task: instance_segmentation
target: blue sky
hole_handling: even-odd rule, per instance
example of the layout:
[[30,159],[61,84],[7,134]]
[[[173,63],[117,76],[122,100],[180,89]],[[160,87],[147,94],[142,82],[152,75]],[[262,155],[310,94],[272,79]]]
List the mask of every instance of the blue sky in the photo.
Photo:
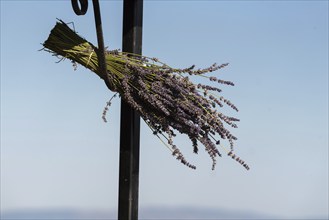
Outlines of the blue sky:
[[[236,151],[252,168],[248,172],[228,157],[219,158],[216,170],[211,171],[211,161],[204,150],[194,156],[187,138],[181,137],[175,140],[187,158],[199,168],[195,172],[183,166],[173,158],[167,148],[142,123],[141,132],[140,207],[157,206],[188,206],[259,212],[284,218],[328,218],[328,1],[144,1],[143,54],[159,58],[172,66],[185,67],[194,64],[199,67],[206,67],[215,62],[231,64],[215,76],[235,82],[235,87],[223,87],[224,95],[237,105],[240,110],[237,114],[227,110],[240,119],[239,128],[234,131],[238,139]],[[1,211],[25,209],[48,209],[69,208],[81,210],[115,210],[117,206],[120,101],[116,99],[111,106],[108,116],[109,123],[102,123],[101,115],[105,104],[112,94],[95,74],[81,67],[74,71],[69,61],[56,64],[56,58],[45,52],[38,51],[58,18],[68,22],[74,22],[76,31],[90,41],[97,44],[92,7],[85,16],[76,16],[68,1],[1,1]],[[121,48],[122,26],[122,1],[101,1],[101,5],[105,44],[112,49]]]

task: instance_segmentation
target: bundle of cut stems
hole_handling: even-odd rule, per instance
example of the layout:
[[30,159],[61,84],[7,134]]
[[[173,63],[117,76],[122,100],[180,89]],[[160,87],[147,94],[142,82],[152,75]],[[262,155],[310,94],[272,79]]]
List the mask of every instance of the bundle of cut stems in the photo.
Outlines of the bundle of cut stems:
[[[237,127],[236,123],[239,119],[224,115],[219,109],[226,105],[237,111],[236,106],[219,94],[222,90],[214,86],[199,84],[193,84],[187,76],[194,75],[205,77],[211,81],[220,84],[234,86],[232,82],[219,79],[215,77],[209,77],[204,74],[218,70],[226,66],[227,64],[218,65],[214,64],[208,68],[195,70],[193,66],[183,69],[173,68],[161,62],[157,59],[129,53],[114,50],[105,52],[107,76],[113,86],[109,89],[119,93],[122,98],[133,108],[137,111],[156,136],[171,150],[173,155],[184,164],[195,170],[195,166],[189,163],[185,158],[177,146],[173,143],[173,139],[176,135],[177,131],[188,136],[191,141],[192,148],[194,153],[198,153],[199,143],[201,143],[213,161],[212,166],[214,170],[216,163],[216,157],[222,155],[216,146],[222,146],[226,153],[246,168],[249,169],[247,164],[233,153],[233,148],[234,142],[237,138],[225,127],[228,126],[235,128]],[[74,64],[78,63],[92,71],[105,80],[104,75],[100,72],[97,57],[98,49],[92,44],[78,35],[78,34],[67,26],[63,21],[59,21],[51,31],[50,35],[43,45],[45,50],[62,59],[66,58],[71,60]],[[220,139],[227,140],[230,145],[230,150],[226,150],[220,143]]]

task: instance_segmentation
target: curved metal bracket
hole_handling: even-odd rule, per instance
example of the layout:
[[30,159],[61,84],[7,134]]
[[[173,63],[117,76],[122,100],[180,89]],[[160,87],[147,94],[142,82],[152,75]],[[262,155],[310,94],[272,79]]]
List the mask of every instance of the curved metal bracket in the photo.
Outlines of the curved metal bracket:
[[79,7],[78,0],[71,0],[72,7],[74,11],[77,15],[85,15],[88,9],[88,0],[79,0],[80,4],[80,5]]
[[[100,11],[99,2],[98,0],[92,0],[93,4],[95,21],[96,30],[98,45],[98,50],[96,51],[98,58],[100,76],[105,82],[107,86],[111,91],[115,91],[115,85],[112,83],[108,73],[107,73],[105,57],[104,43],[103,36],[101,17]],[[78,15],[85,15],[88,9],[88,0],[79,0],[81,8],[79,7],[78,0],[71,0],[73,11]]]

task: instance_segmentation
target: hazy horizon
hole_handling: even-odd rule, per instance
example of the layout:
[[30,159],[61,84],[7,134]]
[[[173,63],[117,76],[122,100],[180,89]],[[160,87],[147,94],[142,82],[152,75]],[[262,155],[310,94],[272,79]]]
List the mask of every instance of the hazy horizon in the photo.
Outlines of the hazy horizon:
[[[159,206],[150,206],[148,207],[139,207],[139,219],[206,219],[275,219],[283,219],[278,216],[268,215],[264,213],[260,213],[243,210],[227,210],[203,207],[173,207],[167,206],[163,207]],[[3,212],[1,215],[3,220],[8,219],[22,219],[26,218],[33,219],[74,219],[117,219],[117,210],[80,210],[65,208],[59,209],[39,209],[14,210]]]

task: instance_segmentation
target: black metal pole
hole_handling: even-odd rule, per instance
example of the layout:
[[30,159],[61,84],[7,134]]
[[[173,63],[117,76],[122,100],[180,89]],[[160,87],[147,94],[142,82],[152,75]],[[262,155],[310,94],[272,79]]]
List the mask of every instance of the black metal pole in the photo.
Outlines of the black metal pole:
[[[139,177],[139,153],[140,131],[140,117],[122,98],[121,103],[121,115],[120,138],[120,154],[119,177],[119,193],[118,216],[118,220],[134,220],[138,219],[138,199]],[[143,5],[143,0],[124,0],[123,3],[123,51],[137,54],[141,54],[142,50],[142,27]]]

